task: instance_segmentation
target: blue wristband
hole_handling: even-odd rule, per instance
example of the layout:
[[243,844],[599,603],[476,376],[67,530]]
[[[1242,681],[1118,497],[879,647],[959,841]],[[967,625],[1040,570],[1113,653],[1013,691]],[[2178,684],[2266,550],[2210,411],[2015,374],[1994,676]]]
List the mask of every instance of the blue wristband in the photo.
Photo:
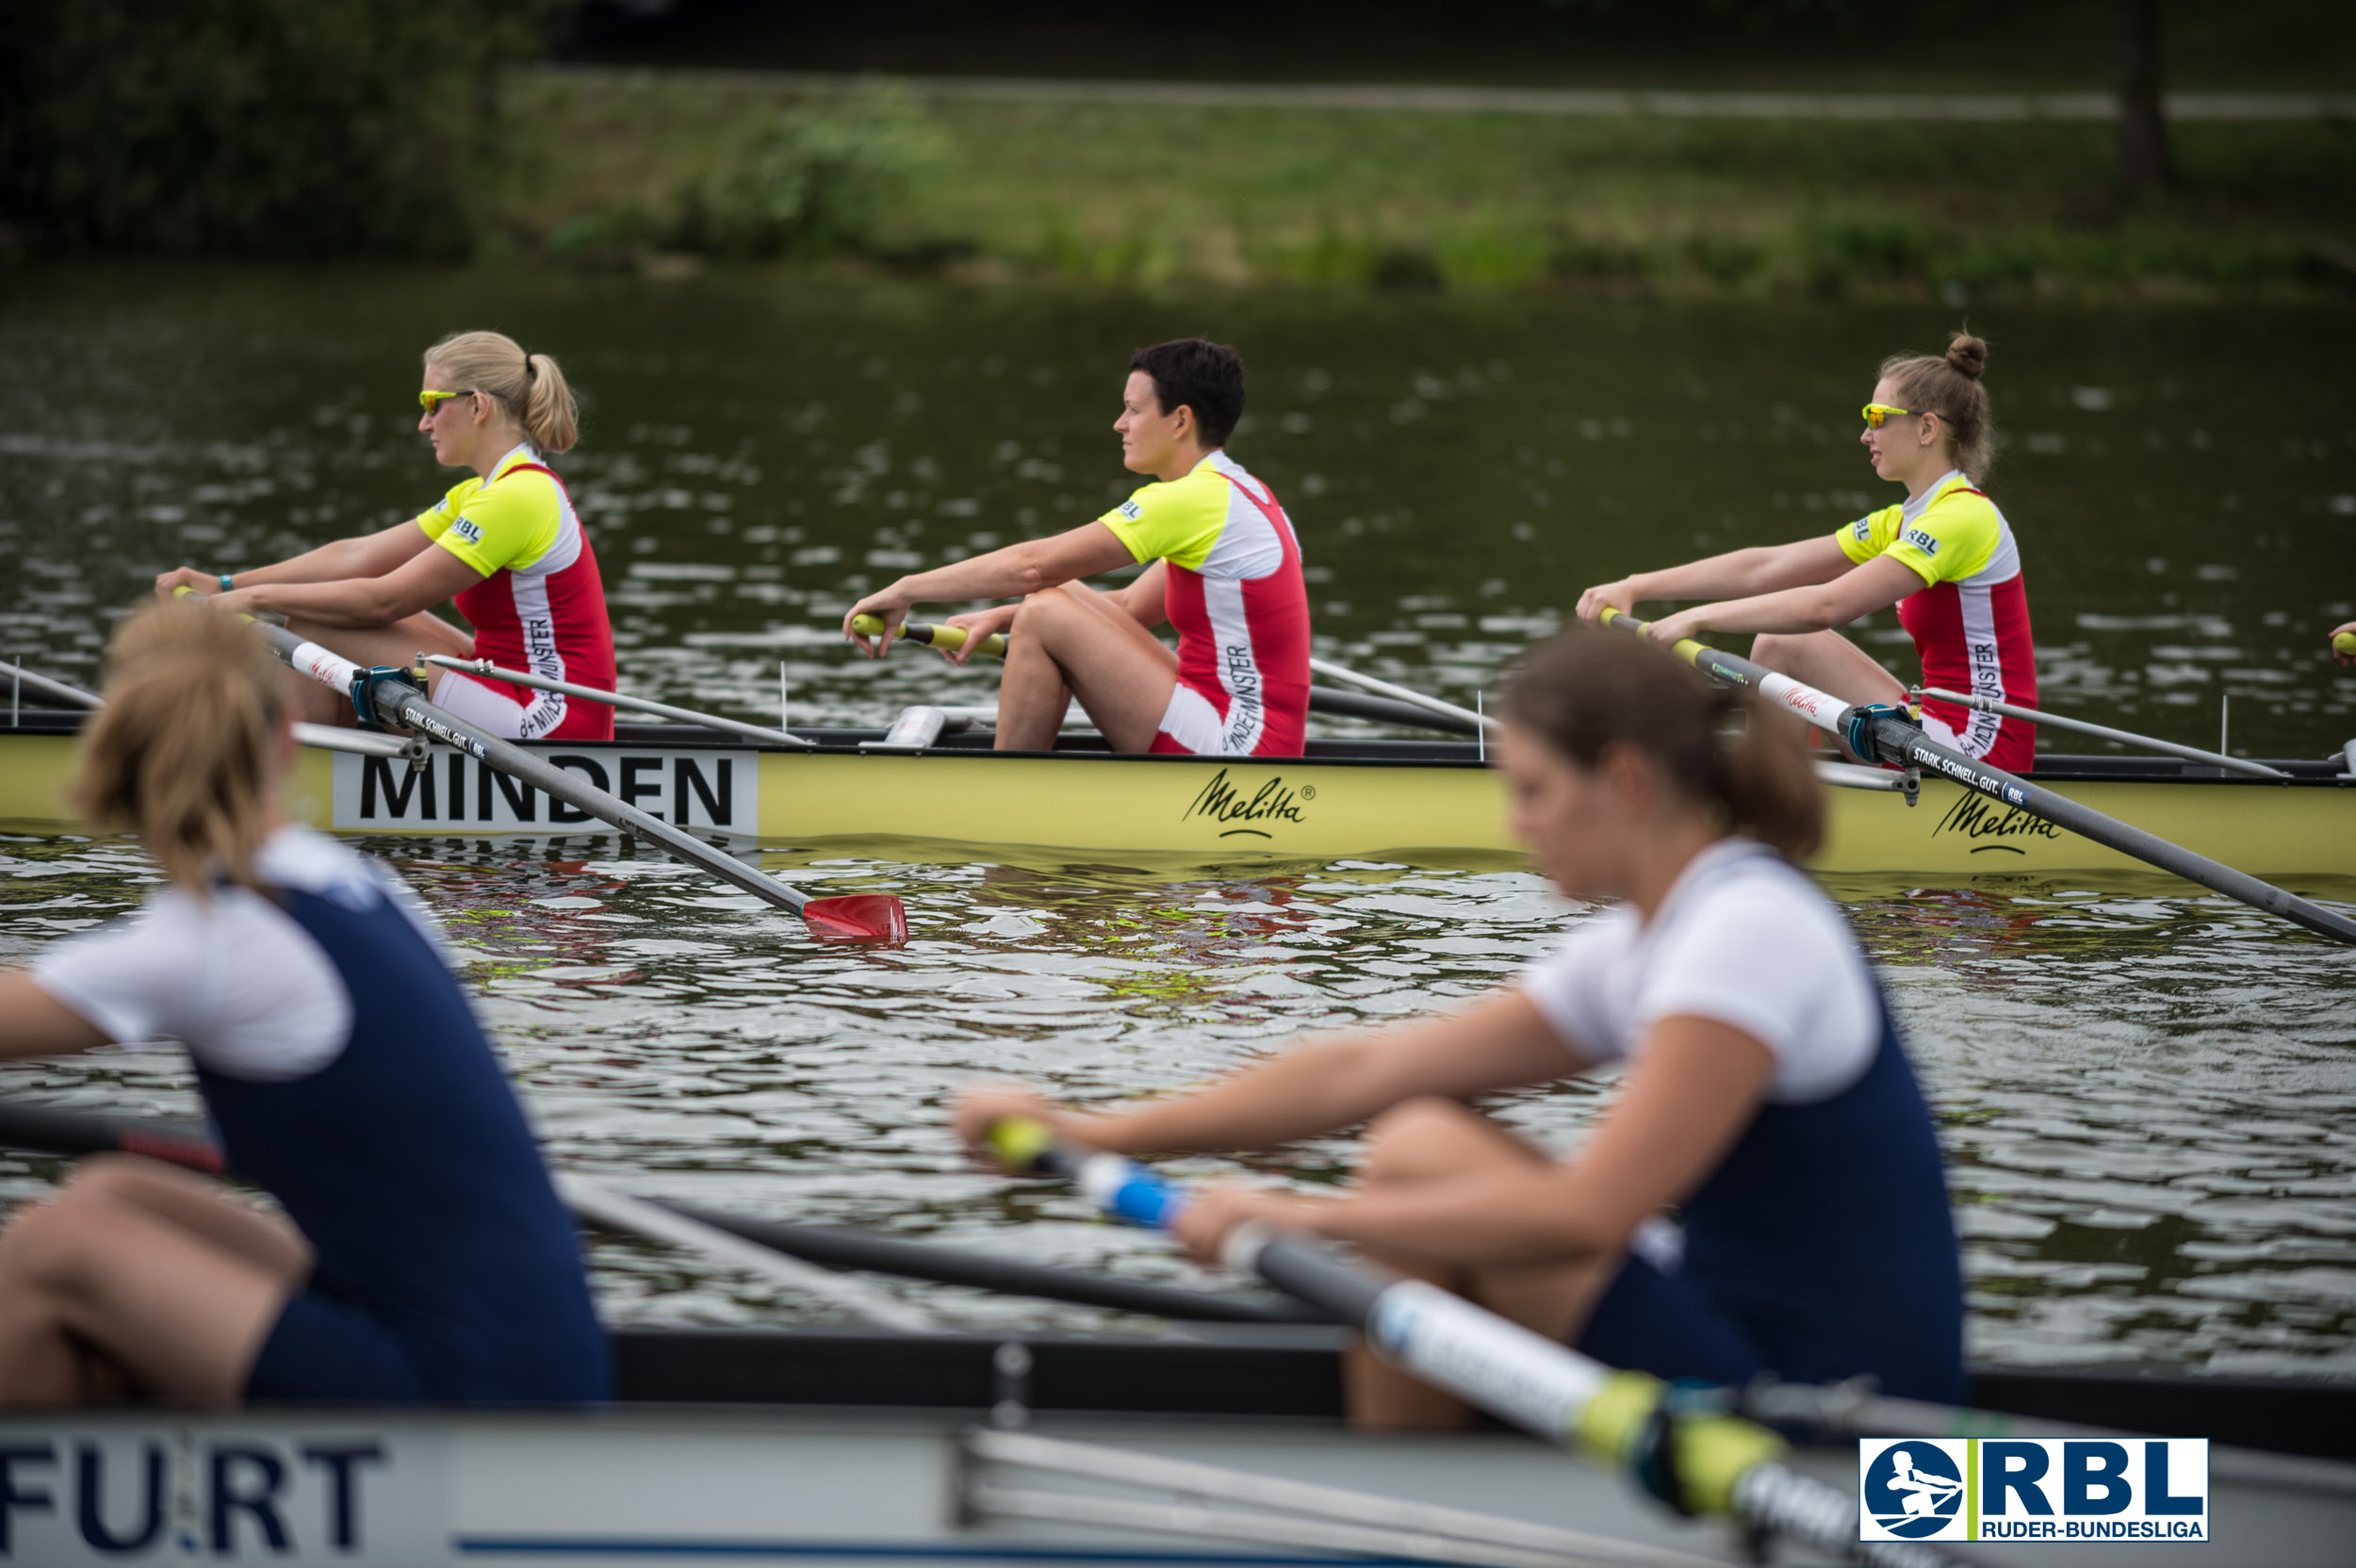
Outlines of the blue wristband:
[[232,578],[233,574],[224,573],[219,575],[219,581],[221,591],[225,593],[233,591]]

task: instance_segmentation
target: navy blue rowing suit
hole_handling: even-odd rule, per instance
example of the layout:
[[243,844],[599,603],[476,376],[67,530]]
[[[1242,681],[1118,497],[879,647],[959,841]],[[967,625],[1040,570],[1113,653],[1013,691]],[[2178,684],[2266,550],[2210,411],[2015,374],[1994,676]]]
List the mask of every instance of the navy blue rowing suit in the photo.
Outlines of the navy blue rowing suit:
[[267,892],[221,885],[205,900],[173,888],[155,894],[140,916],[57,944],[36,966],[36,980],[116,1039],[177,1038],[187,1043],[230,1168],[270,1191],[316,1251],[315,1270],[270,1331],[247,1380],[250,1399],[354,1402],[582,1402],[609,1396],[609,1349],[594,1311],[575,1228],[554,1192],[518,1103],[445,957],[401,890],[346,848],[302,829],[276,833],[256,859]]

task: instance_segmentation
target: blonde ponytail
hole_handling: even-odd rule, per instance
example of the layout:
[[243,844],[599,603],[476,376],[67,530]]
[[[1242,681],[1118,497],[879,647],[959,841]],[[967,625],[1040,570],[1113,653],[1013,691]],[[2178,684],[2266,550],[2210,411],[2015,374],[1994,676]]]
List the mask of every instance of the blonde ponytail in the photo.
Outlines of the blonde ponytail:
[[542,453],[554,456],[572,449],[578,439],[578,403],[557,362],[546,353],[529,352],[507,335],[490,331],[467,331],[450,335],[424,352],[424,364],[438,368],[450,384],[441,390],[478,391],[489,396]]
[[120,624],[111,642],[105,704],[85,731],[72,799],[92,826],[134,831],[173,884],[203,895],[215,877],[254,886],[254,859],[270,825],[270,758],[286,710],[283,673],[268,647],[240,622],[188,603],[162,603],[136,610]]

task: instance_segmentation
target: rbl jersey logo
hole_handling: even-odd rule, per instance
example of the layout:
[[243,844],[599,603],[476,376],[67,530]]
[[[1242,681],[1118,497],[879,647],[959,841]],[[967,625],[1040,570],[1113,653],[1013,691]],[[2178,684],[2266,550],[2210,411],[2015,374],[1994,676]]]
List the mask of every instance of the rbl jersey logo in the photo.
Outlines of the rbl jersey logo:
[[451,525],[450,531],[469,544],[480,544],[483,538],[483,531],[480,525],[469,518],[462,516]]
[[2075,1543],[2207,1541],[2208,1537],[2208,1450],[2205,1439],[1869,1439],[1859,1441],[1859,1540],[2052,1541]]

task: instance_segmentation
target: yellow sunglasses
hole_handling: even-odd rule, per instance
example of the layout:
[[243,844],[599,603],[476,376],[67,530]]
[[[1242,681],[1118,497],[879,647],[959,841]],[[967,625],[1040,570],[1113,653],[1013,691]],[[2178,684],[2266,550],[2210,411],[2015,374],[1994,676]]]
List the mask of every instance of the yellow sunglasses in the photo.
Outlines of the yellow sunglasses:
[[437,415],[441,405],[448,400],[473,396],[473,391],[448,391],[423,390],[418,395],[419,403],[428,418]]
[[1939,417],[1935,411],[1912,411],[1891,405],[1870,403],[1863,406],[1862,415],[1864,422],[1869,429],[1880,429],[1888,418],[1894,417],[1924,416]]

